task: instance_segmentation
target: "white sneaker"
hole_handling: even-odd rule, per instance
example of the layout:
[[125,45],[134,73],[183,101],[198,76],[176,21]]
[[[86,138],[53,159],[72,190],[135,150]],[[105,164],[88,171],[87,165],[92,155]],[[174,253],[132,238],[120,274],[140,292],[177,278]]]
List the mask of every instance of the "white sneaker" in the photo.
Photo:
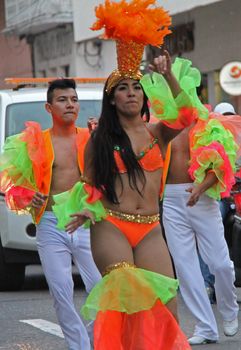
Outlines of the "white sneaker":
[[199,345],[208,344],[215,343],[218,341],[216,340],[207,339],[201,336],[192,336],[192,337],[188,339],[188,343],[191,345]]
[[238,318],[236,318],[232,321],[223,321],[223,326],[224,334],[227,336],[234,336],[238,331]]

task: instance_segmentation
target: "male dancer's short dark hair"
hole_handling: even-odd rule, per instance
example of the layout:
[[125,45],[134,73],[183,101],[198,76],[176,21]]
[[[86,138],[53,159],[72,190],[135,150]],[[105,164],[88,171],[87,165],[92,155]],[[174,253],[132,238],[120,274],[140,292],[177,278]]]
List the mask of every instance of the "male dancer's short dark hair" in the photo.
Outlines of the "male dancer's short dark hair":
[[53,91],[56,89],[62,89],[62,90],[71,88],[75,90],[76,88],[76,84],[74,79],[64,78],[60,78],[62,79],[57,79],[50,82],[49,85],[47,92],[47,101],[48,103],[52,103],[53,97]]

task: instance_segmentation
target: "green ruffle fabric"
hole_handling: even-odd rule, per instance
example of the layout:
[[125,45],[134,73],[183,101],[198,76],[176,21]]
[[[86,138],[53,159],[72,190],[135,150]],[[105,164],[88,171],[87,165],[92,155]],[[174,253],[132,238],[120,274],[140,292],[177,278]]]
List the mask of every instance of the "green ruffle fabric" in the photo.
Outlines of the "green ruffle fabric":
[[235,163],[237,154],[238,146],[235,141],[233,135],[229,130],[225,128],[219,120],[213,118],[204,124],[198,123],[191,132],[190,140],[191,142],[191,159],[190,163],[189,174],[196,184],[202,183],[207,173],[207,171],[212,170],[215,174],[218,180],[215,184],[206,191],[206,194],[212,198],[219,200],[222,197],[226,197],[230,195],[230,191],[234,183],[234,173],[236,169]]
[[102,278],[92,290],[87,298],[86,302],[81,309],[81,313],[85,319],[95,320],[96,314],[100,311],[104,312],[108,310],[123,312],[130,314],[141,311],[151,309],[152,307],[158,299],[164,304],[168,303],[173,297],[175,297],[178,286],[178,281],[160,274],[139,268],[129,267],[124,267],[113,270],[107,275]]
[[6,191],[9,183],[13,184],[15,186],[21,186],[33,190],[37,190],[35,182],[33,169],[32,167],[32,163],[28,154],[27,146],[26,142],[21,140],[22,134],[18,134],[7,138],[3,149],[3,152],[0,157],[0,172],[5,174],[1,179],[1,188]]
[[140,82],[150,102],[153,113],[158,119],[169,122],[170,124],[175,121],[178,117],[179,110],[183,107],[190,107],[195,108],[200,119],[208,119],[208,110],[201,102],[197,95],[196,88],[200,85],[201,77],[199,70],[192,67],[192,62],[188,59],[177,58],[172,66],[172,71],[178,82],[182,91],[175,99],[173,96],[171,90],[167,82],[163,76],[157,73],[147,74],[143,76]]
[[210,197],[220,201],[221,197],[221,193],[225,193],[232,188],[228,189],[229,182],[232,184],[229,176],[225,176],[231,172],[222,156],[217,150],[213,149],[206,149],[201,152],[199,156],[196,157],[196,161],[200,166],[195,170],[193,174],[194,178],[194,184],[198,184],[202,183],[206,176],[208,170],[212,170],[215,174],[218,180],[215,184],[206,190],[206,194]]
[[238,146],[235,141],[233,134],[229,130],[224,128],[224,127],[218,119],[210,119],[206,125],[205,129],[199,132],[195,133],[195,141],[193,146],[193,150],[200,148],[198,147],[206,146],[210,145],[212,142],[216,141],[222,145],[228,157],[233,170],[234,172],[236,169],[235,163],[237,154]]
[[[53,211],[57,218],[58,222],[57,227],[62,230],[65,230],[65,226],[71,221],[70,215],[87,209],[93,213],[95,218],[96,222],[100,221],[106,216],[106,212],[100,200],[98,200],[92,203],[87,202],[89,195],[84,188],[84,184],[81,182],[77,182],[70,191],[67,191],[53,196],[54,201],[55,203],[52,207]],[[86,228],[90,228],[90,220],[88,219],[83,226]]]

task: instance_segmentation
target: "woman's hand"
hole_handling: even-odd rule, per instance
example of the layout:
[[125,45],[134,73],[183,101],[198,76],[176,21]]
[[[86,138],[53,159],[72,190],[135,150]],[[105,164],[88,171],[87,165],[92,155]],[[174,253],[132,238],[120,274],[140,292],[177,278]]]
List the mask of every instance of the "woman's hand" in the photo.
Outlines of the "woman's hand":
[[170,56],[167,50],[164,50],[163,55],[161,55],[155,58],[153,64],[151,64],[149,65],[149,69],[160,74],[165,75],[163,76],[168,76],[172,74],[171,70],[171,66],[172,64]]
[[71,234],[72,233],[79,227],[83,225],[87,219],[90,219],[91,223],[95,225],[95,221],[93,213],[87,209],[80,212],[71,215],[69,216],[73,218],[65,227],[66,231]]
[[36,192],[32,199],[31,206],[36,209],[40,209],[45,203],[48,198],[48,196],[43,194],[39,192]]
[[163,55],[161,55],[155,58],[153,64],[149,66],[150,70],[157,73],[162,74],[167,82],[172,92],[174,99],[178,96],[181,91],[179,84],[177,80],[172,72],[172,65],[171,58],[167,50],[164,50]]

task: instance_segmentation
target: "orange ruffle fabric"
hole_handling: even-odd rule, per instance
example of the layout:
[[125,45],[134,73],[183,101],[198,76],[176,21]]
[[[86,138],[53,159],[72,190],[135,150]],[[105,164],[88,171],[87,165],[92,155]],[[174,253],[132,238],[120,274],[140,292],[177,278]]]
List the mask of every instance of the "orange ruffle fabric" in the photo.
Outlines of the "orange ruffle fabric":
[[166,125],[170,128],[179,130],[189,126],[197,119],[197,111],[195,108],[189,107],[181,107],[178,112],[178,116],[176,120],[177,121],[172,122],[166,121],[162,121],[162,123]]
[[142,311],[131,314],[123,313],[115,311],[98,312],[94,327],[94,349],[97,350],[149,350],[192,350],[185,336],[179,327],[176,321],[166,306],[162,304],[160,300],[157,300],[153,307],[149,310]]
[[30,121],[25,123],[26,127],[21,138],[27,145],[28,154],[30,159],[32,163],[34,178],[36,186],[40,192],[42,192],[44,176],[47,162],[46,157],[46,153],[44,140],[40,124]]
[[198,183],[202,182],[205,176],[207,170],[211,170],[215,172],[218,182],[214,187],[212,192],[212,188],[208,190],[209,195],[210,195],[214,198],[218,198],[220,192],[221,199],[230,196],[231,189],[235,182],[233,171],[228,157],[223,146],[217,142],[213,142],[207,146],[200,147],[192,152],[191,164],[188,172],[191,178]]
[[14,212],[19,213],[27,211],[29,212],[30,209],[27,209],[31,202],[35,193],[36,192],[19,186],[12,186],[5,194],[5,201],[7,205],[7,207],[14,211]]

